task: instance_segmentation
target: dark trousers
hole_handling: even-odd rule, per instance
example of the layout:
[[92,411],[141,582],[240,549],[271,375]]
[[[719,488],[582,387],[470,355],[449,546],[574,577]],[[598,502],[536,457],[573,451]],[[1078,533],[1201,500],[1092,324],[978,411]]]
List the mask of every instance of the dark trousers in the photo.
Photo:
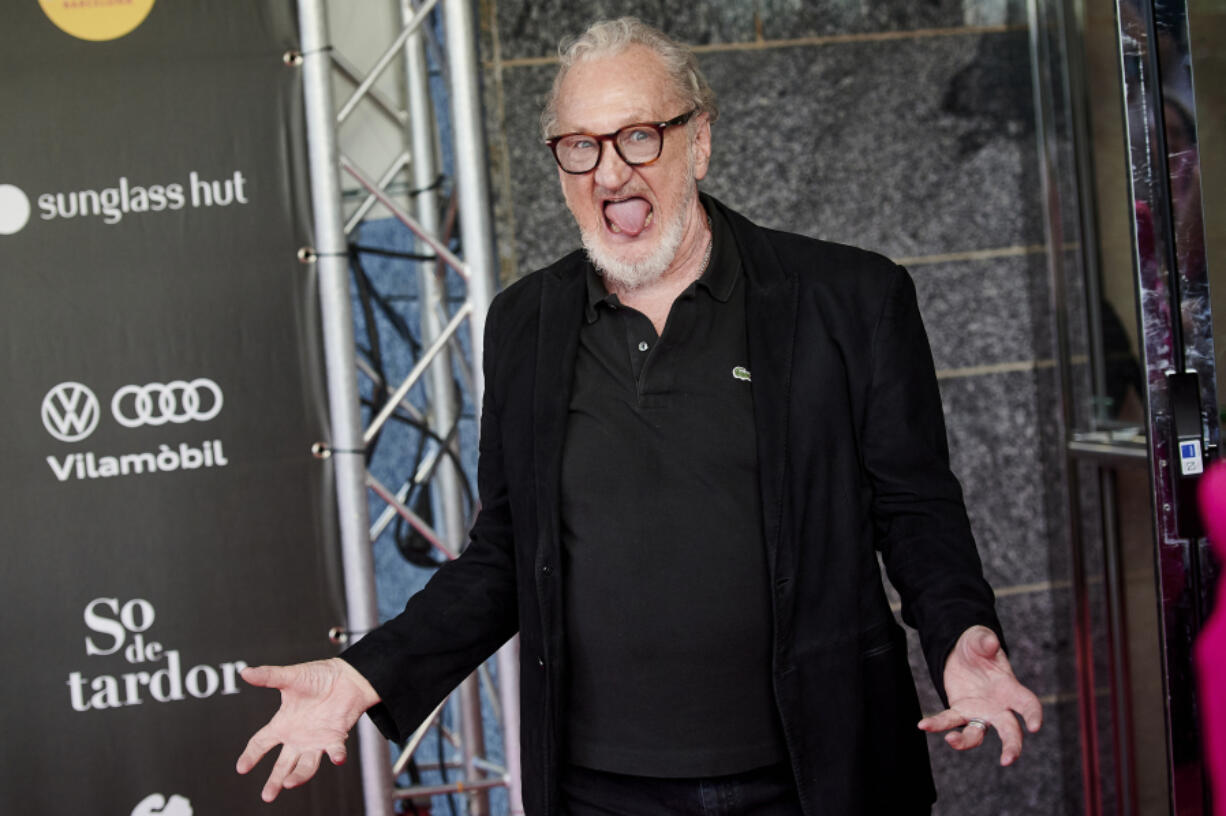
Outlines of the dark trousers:
[[738,816],[802,816],[794,781],[787,763],[778,764],[737,774],[705,778],[664,778],[624,775],[568,765],[563,772],[561,786],[562,812],[567,816]]

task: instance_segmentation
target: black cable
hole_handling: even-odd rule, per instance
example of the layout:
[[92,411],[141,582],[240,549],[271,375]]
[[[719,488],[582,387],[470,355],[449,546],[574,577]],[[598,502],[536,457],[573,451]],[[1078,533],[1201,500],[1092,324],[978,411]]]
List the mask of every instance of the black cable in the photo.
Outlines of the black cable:
[[413,196],[432,191],[441,189],[447,178],[444,174],[440,173],[436,177],[433,182],[423,187],[406,191],[404,195]]
[[[368,343],[366,355],[371,366],[378,374],[378,380],[372,384],[374,392],[371,404],[385,404],[389,396],[383,362],[381,341],[371,303],[373,294],[373,288],[357,253],[350,249],[350,265],[354,279]],[[381,433],[375,436],[366,447],[365,462],[368,467],[374,455]]]
[[[398,336],[408,344],[415,356],[421,352],[421,343],[415,336],[403,316],[393,308],[387,298],[372,285],[360,261],[360,252],[355,244],[350,246],[355,250],[351,255],[355,274],[360,275],[365,282],[365,289],[370,299],[392,326]],[[359,287],[359,295],[362,296],[362,287]]]
[[[390,396],[383,360],[381,343],[371,304],[378,307],[379,312],[384,316],[400,338],[406,342],[414,355],[421,354],[421,344],[415,336],[405,320],[386,298],[373,285],[360,260],[361,248],[351,243],[352,265],[370,348],[368,354],[371,365],[380,381],[373,399],[362,401],[375,413],[382,410]],[[446,441],[426,425],[410,417],[401,414],[399,408],[392,416],[407,424],[442,445],[446,454],[452,458],[458,470],[463,471],[462,463]],[[471,488],[466,480],[460,480],[470,507],[474,503]],[[418,449],[413,458],[415,466],[420,463],[424,450],[424,439],[419,439]],[[368,447],[368,462],[373,453],[379,439],[377,435]]]
[[438,256],[434,254],[423,254],[375,247],[354,243],[350,243],[351,250],[360,253],[370,254],[393,258],[415,261],[421,261],[425,262],[438,260]]
[[[401,412],[399,409],[390,416],[388,420],[395,420],[409,426],[440,445],[443,449],[443,454],[452,460],[459,471],[463,472],[463,465],[458,453],[455,452],[449,444],[450,440],[443,437],[416,418]],[[469,480],[461,480],[461,486],[470,511],[474,502],[474,497]],[[374,403],[368,399],[362,398],[361,405],[378,410]],[[419,465],[421,460],[419,456],[415,460],[415,464]],[[464,418],[474,419],[471,415]]]
[[[363,315],[369,347],[368,353],[369,361],[377,376],[374,397],[371,401],[372,415],[382,409],[390,397],[382,352],[380,336],[372,307],[372,302],[390,323],[396,332],[409,346],[414,355],[420,353],[420,344],[401,315],[382,296],[373,285],[361,261],[361,253],[356,244],[349,244],[350,265],[355,281],[359,303]],[[373,459],[382,435],[381,431],[367,444],[365,461],[368,466]],[[424,449],[424,442],[419,447],[413,461],[419,461]]]
[[[405,772],[407,774],[410,787],[418,786],[422,784],[421,774],[415,757],[411,757],[407,764]],[[421,812],[417,807],[413,799],[409,798],[400,801],[409,809],[398,811],[411,816],[422,816]],[[407,744],[407,741],[400,741],[396,743],[400,751],[403,751]]]
[[[435,569],[446,561],[433,558],[434,546],[402,516],[397,515],[392,534],[397,550],[406,561],[420,568]],[[409,426],[419,432],[416,451],[413,457],[415,471],[422,461],[425,440],[432,439],[442,447],[442,455],[449,458],[462,473],[460,457],[442,437],[412,417],[396,412],[390,418]],[[414,484],[402,503],[429,525],[433,526],[433,515],[427,479]],[[459,479],[459,485],[463,493],[466,515],[471,516],[475,505],[475,501],[469,479]],[[361,403],[367,406],[372,405],[367,399]]]
[[[397,515],[393,532],[393,539],[398,551],[405,560],[415,566],[427,569],[436,569],[446,560],[441,557],[434,555],[435,549],[425,537],[402,516]],[[428,525],[433,526],[433,516],[430,492],[421,485],[415,485],[405,504]]]
[[[387,297],[377,290],[365,269],[361,256],[365,254],[408,260],[438,260],[434,257],[366,246],[351,241],[348,247],[350,266],[364,323],[368,348],[362,349],[378,381],[373,384],[372,397],[360,399],[362,406],[370,408],[372,416],[383,410],[391,397],[385,365],[381,337],[376,318],[376,310],[385,318],[394,331],[409,347],[414,357],[421,353],[421,345],[404,318]],[[397,516],[392,535],[398,551],[405,560],[421,568],[437,568],[442,562],[433,557],[434,548],[427,539],[401,516]],[[445,439],[426,425],[397,407],[389,417],[417,430],[416,446],[409,460],[413,462],[412,471],[416,472],[423,461],[427,441],[432,440],[439,444],[444,455],[450,458],[459,472],[464,473],[463,466],[449,439]],[[429,525],[433,526],[433,515],[428,486],[433,470],[422,482],[413,484],[403,503]],[[475,499],[468,478],[459,479],[469,516],[475,508]],[[384,425],[365,448],[365,461],[369,467],[383,435]],[[440,175],[431,186],[441,185],[444,177]]]

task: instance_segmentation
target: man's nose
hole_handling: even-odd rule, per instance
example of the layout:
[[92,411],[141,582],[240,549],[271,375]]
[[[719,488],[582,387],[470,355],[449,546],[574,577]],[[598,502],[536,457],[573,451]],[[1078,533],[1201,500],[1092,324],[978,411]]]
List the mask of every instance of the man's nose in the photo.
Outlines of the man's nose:
[[594,172],[594,181],[600,187],[612,190],[618,189],[628,181],[633,171],[632,167],[625,162],[615,148],[613,141],[608,141],[603,147],[599,161]]

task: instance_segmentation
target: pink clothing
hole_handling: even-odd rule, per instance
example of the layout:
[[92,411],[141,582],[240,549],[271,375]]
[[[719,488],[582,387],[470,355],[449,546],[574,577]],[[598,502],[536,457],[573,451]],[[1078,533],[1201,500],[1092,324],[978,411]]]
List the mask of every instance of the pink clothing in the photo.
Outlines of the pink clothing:
[[[1216,604],[1195,644],[1195,658],[1200,698],[1205,759],[1213,793],[1215,816],[1226,816],[1226,603],[1223,599],[1226,582],[1219,583]],[[1219,462],[1213,465],[1202,479],[1199,489],[1200,508],[1213,549],[1220,563],[1226,564],[1226,464]]]

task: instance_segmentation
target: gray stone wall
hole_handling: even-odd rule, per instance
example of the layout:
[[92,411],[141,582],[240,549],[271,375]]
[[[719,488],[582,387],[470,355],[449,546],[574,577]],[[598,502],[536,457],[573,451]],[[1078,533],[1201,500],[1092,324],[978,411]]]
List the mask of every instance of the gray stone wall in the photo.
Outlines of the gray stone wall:
[[[539,140],[536,117],[552,76],[558,40],[598,18],[634,14],[695,46],[722,107],[713,132],[714,156],[704,189],[764,225],[872,248],[905,263],[915,279],[940,378],[954,467],[962,481],[987,576],[995,588],[1015,668],[1045,702],[1045,725],[1012,769],[998,768],[999,745],[958,755],[934,737],[930,745],[940,798],[936,813],[1049,814],[1080,812],[1081,794],[1061,455],[1057,446],[1058,412],[1025,13],[1019,0],[705,0],[684,3],[656,0],[481,0],[481,42],[500,258],[506,281],[527,273],[578,245],[578,235],[560,197],[552,158]],[[926,712],[938,710],[939,704],[913,647],[913,662]]]

